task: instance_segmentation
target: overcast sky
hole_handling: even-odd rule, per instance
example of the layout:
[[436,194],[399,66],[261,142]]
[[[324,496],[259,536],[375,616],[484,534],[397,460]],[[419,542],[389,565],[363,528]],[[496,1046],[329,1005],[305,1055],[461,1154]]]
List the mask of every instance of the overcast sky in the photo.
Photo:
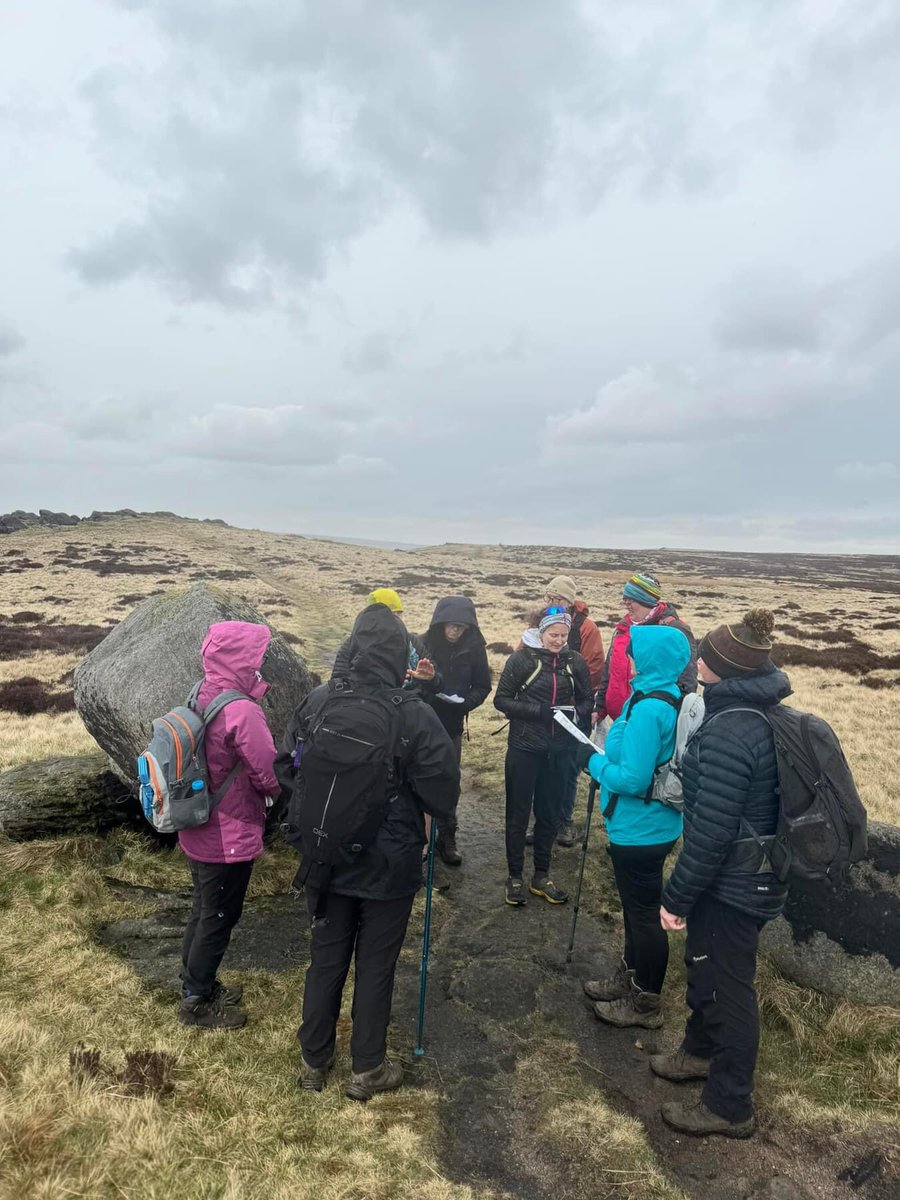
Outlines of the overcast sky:
[[291,0],[0,0],[0,509],[161,508],[275,530],[415,541],[554,542],[586,545],[897,551],[900,521],[900,6],[893,0],[757,0],[641,0]]

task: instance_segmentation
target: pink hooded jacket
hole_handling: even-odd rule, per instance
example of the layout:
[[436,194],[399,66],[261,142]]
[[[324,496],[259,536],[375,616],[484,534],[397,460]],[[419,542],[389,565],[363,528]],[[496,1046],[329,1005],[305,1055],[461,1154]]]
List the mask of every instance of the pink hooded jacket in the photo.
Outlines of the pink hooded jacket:
[[209,864],[254,860],[262,852],[266,810],[265,795],[277,796],[280,787],[274,773],[275,746],[259,703],[270,686],[257,678],[272,635],[265,625],[227,620],[210,626],[201,649],[205,678],[197,699],[202,709],[224,690],[239,690],[252,699],[234,701],[212,720],[206,735],[205,748],[211,789],[218,789],[238,760],[245,765],[221,801],[214,808],[206,825],[178,832],[179,842],[187,857]]

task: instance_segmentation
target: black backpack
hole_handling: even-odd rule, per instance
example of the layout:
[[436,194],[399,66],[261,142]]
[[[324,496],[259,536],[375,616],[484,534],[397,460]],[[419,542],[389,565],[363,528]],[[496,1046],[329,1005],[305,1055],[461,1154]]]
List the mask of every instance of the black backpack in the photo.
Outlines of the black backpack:
[[779,814],[775,835],[760,838],[746,820],[741,824],[763,852],[773,872],[782,883],[790,879],[838,882],[851,864],[865,858],[867,851],[867,815],[837,735],[823,718],[780,704],[763,710],[756,708],[729,708],[712,715],[711,720],[725,712],[750,711],[764,719],[773,730],[778,772]]
[[354,689],[348,680],[336,679],[329,684],[329,694],[312,719],[304,738],[298,738],[293,759],[297,774],[284,829],[286,841],[304,855],[303,881],[316,865],[315,885],[320,888],[320,910],[323,904],[334,867],[352,862],[372,844],[385,818],[387,804],[397,781],[395,753],[399,730],[399,708],[406,698],[400,690]]

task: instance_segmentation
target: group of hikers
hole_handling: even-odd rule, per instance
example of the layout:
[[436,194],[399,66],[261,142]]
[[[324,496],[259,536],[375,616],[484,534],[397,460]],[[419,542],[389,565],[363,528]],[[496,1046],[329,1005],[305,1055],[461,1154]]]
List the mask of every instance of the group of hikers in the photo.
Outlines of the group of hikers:
[[[763,849],[779,818],[778,778],[772,728],[758,714],[790,694],[788,678],[771,660],[773,617],[763,609],[713,629],[698,644],[651,574],[634,573],[623,586],[623,613],[604,655],[601,633],[569,576],[554,577],[500,676],[492,703],[509,720],[505,770],[506,905],[520,909],[532,896],[556,906],[569,899],[551,875],[553,844],[572,845],[580,834],[573,820],[579,774],[586,772],[597,790],[625,926],[620,961],[611,977],[583,982],[597,1019],[613,1026],[660,1028],[670,932],[686,929],[688,1024],[677,1050],[649,1058],[654,1074],[676,1082],[703,1081],[700,1099],[662,1105],[664,1121],[683,1133],[748,1137],[754,1130],[752,1091],[759,1036],[755,972],[760,929],[782,911],[787,887],[772,870]],[[383,587],[373,592],[336,657],[332,679],[314,689],[296,710],[277,749],[259,704],[266,691],[267,626],[229,621],[211,625],[202,646],[204,680],[196,700],[200,710],[226,690],[242,694],[220,710],[205,732],[209,785],[217,799],[205,823],[178,833],[193,877],[193,907],[184,938],[180,1021],[208,1029],[237,1029],[246,1022],[239,989],[222,985],[217,971],[241,912],[254,861],[262,851],[268,805],[286,805],[288,838],[302,854],[298,875],[312,924],[300,1030],[301,1088],[320,1092],[335,1061],[336,1028],[347,974],[355,959],[349,1097],[363,1101],[402,1084],[402,1068],[386,1054],[395,969],[416,894],[421,887],[429,821],[436,822],[436,851],[449,867],[463,862],[457,840],[460,763],[468,713],[486,701],[494,684],[473,601],[460,595],[440,600],[424,636],[408,633],[398,593]],[[681,698],[695,694],[699,677],[706,698],[703,724],[687,745],[682,766],[683,810],[650,798],[655,774],[673,757]],[[360,814],[351,843],[325,853],[345,788],[364,778],[353,798]],[[373,767],[371,748],[388,728],[390,755]],[[593,741],[577,741],[556,716],[563,713]],[[681,850],[664,884],[664,865],[681,838]],[[347,751],[361,756],[338,768],[329,759]],[[525,884],[525,856],[530,844],[534,870]],[[322,801],[309,819],[313,795]]]

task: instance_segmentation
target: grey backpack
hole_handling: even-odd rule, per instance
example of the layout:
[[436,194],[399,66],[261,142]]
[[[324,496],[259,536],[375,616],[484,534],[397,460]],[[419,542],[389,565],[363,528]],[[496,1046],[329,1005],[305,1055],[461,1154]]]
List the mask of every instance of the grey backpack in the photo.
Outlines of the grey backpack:
[[231,702],[250,699],[238,690],[220,692],[201,712],[196,703],[202,683],[197,683],[184,706],[177,706],[153,722],[151,739],[145,751],[136,761],[141,804],[145,817],[158,833],[170,833],[203,825],[208,821],[212,810],[222,799],[243,769],[243,763],[238,761],[216,792],[210,792],[204,746],[206,731],[212,720]]

